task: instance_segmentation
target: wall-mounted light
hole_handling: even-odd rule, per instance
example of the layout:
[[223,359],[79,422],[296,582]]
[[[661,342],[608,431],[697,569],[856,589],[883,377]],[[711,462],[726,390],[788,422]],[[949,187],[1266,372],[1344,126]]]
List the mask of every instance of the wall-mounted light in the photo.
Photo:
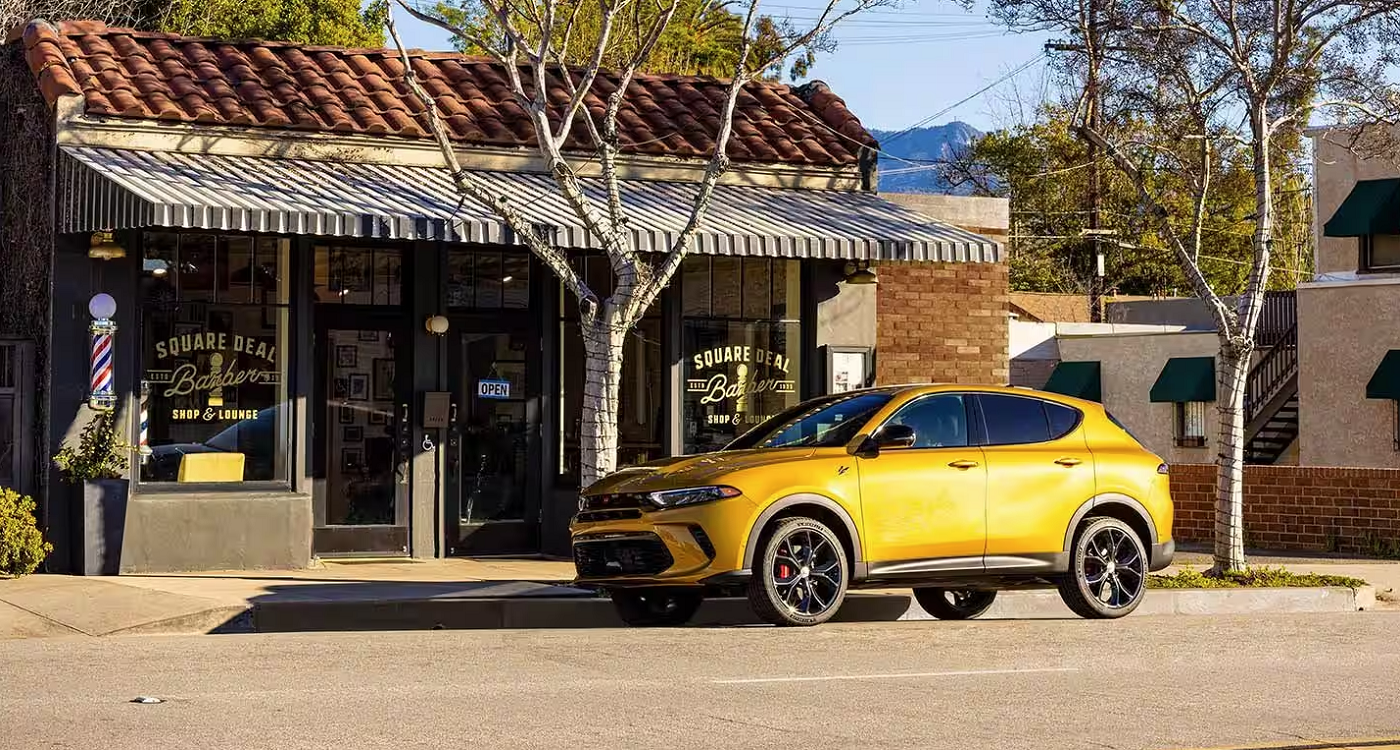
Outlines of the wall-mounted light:
[[124,248],[116,243],[113,233],[109,231],[97,232],[92,235],[88,252],[89,257],[95,259],[110,260],[124,258],[126,254]]
[[425,324],[425,329],[431,334],[440,336],[445,334],[449,329],[449,321],[445,316],[439,315],[433,315],[426,319]]
[[845,283],[855,285],[865,285],[878,283],[876,275],[870,268],[868,261],[848,261],[843,269],[845,277],[844,279]]

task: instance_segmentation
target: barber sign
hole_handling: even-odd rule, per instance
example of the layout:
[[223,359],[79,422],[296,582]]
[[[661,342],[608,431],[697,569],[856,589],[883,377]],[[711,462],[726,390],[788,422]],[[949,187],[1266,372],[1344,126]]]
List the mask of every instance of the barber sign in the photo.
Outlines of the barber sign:
[[485,399],[510,399],[510,382],[507,380],[489,380],[483,379],[478,382],[478,397]]

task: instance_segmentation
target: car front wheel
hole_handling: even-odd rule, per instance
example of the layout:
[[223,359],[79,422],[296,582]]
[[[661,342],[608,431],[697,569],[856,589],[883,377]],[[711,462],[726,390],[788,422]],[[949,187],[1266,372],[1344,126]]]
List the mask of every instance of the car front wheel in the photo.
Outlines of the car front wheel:
[[693,617],[703,601],[703,594],[699,590],[677,589],[614,589],[609,594],[619,618],[630,627],[663,627],[684,625]]
[[913,589],[914,597],[924,611],[938,619],[949,620],[957,620],[974,618],[984,613],[994,602],[997,592],[992,590],[953,589],[925,587]]
[[1089,520],[1077,533],[1071,552],[1070,571],[1058,584],[1061,598],[1072,611],[1083,618],[1104,619],[1123,617],[1133,611],[1141,602],[1145,594],[1148,565],[1145,548],[1135,532],[1125,523],[1115,518],[1102,517]]
[[811,518],[793,517],[780,521],[769,535],[761,549],[749,587],[749,600],[754,612],[764,621],[781,626],[811,626],[827,621],[838,611],[844,601],[848,586],[847,559],[841,540],[825,525]]

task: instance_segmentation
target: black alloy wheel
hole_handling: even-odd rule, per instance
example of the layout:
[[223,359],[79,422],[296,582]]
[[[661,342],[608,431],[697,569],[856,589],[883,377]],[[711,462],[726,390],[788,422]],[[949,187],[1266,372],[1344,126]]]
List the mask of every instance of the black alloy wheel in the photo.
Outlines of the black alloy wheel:
[[782,626],[811,626],[827,621],[837,612],[844,601],[848,585],[846,553],[840,540],[825,524],[810,518],[794,517],[782,520],[773,528],[761,550],[749,588],[749,600],[754,611],[763,621]]
[[683,625],[691,619],[703,602],[703,593],[699,590],[678,588],[672,589],[656,588],[652,589],[615,589],[609,592],[616,611],[620,619],[629,626],[640,627],[671,627]]
[[923,610],[938,619],[949,620],[971,619],[984,613],[993,603],[997,595],[996,590],[954,589],[929,587],[913,588],[914,597]]
[[1059,583],[1060,594],[1067,606],[1079,616],[1094,619],[1111,619],[1127,615],[1140,604],[1146,592],[1148,565],[1146,551],[1142,542],[1132,528],[1116,518],[1101,517],[1089,519],[1076,536],[1071,553],[1070,571]]

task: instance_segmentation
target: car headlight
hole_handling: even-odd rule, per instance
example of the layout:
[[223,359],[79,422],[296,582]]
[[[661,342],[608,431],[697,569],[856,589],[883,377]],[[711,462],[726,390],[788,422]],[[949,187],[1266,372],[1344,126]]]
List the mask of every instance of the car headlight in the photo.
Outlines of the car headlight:
[[717,500],[736,497],[742,494],[738,489],[726,486],[703,486],[699,487],[670,490],[656,491],[647,494],[648,500],[657,507],[664,509],[709,502]]

